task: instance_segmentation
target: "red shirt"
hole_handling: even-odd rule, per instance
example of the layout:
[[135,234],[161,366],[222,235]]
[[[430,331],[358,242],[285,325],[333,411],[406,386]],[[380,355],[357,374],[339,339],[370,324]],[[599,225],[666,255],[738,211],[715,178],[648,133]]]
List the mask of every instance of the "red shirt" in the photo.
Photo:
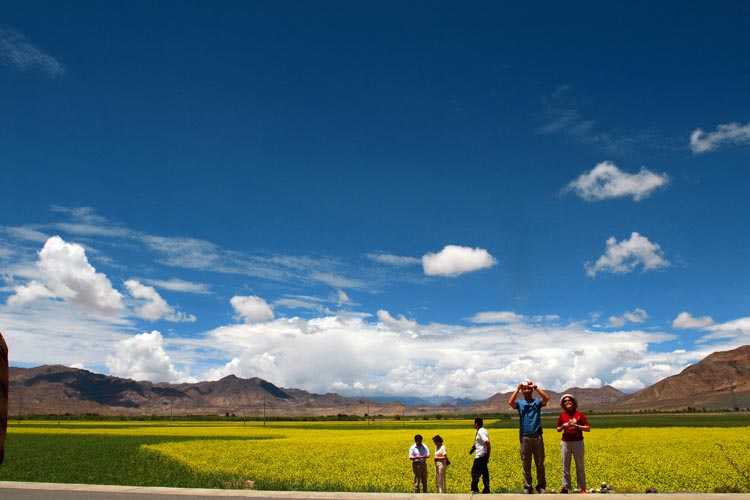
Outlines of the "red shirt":
[[[576,411],[571,414],[567,412],[560,413],[557,423],[557,427],[561,427],[566,423],[574,419],[578,425],[582,425],[584,426],[589,425],[585,416],[581,411]],[[577,427],[573,426],[571,427],[563,427],[562,436],[563,441],[583,441],[583,431]]]

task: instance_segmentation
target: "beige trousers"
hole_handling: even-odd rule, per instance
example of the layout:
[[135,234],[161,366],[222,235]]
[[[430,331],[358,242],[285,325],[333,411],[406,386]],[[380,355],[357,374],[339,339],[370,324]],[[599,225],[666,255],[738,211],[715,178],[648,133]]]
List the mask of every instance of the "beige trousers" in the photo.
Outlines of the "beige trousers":
[[446,467],[445,460],[435,460],[435,472],[436,484],[438,493],[446,493]]

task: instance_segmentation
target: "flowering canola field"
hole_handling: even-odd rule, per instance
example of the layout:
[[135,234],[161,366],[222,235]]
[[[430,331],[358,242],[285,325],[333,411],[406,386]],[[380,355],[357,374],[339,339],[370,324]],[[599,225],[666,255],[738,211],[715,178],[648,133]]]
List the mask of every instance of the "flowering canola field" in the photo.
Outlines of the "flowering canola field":
[[[410,492],[412,488],[411,466],[407,456],[414,434],[420,433],[433,453],[432,436],[439,433],[443,437],[452,464],[448,469],[448,493],[468,493],[472,458],[468,452],[475,436],[471,421],[432,421],[368,425],[363,422],[275,422],[267,427],[258,422],[153,424],[142,422],[50,425],[27,423],[11,426],[7,461],[0,470],[0,480],[6,480],[201,487],[241,487],[250,479],[258,489],[375,492]],[[676,491],[702,492],[750,490],[750,429],[744,427],[593,428],[585,437],[586,469],[590,489],[605,481],[621,492],[642,492],[649,486],[661,492]],[[490,466],[492,492],[520,492],[522,485],[517,430],[495,428],[487,421],[492,447]],[[548,489],[558,490],[561,482],[560,435],[550,428],[544,432]],[[433,463],[429,466],[429,491],[435,492]]]
[[[298,428],[262,430],[269,440],[235,440],[187,441],[146,446],[148,450],[165,455],[194,469],[213,474],[226,474],[238,480],[254,480],[260,489],[342,491],[410,492],[412,488],[411,466],[407,456],[415,432],[422,433],[426,444],[431,445],[431,437],[438,432],[443,437],[452,463],[448,470],[448,493],[468,492],[472,457],[467,453],[474,439],[474,429],[468,424],[466,429],[351,429],[347,430]],[[590,489],[604,482],[614,485],[617,490],[643,492],[649,485],[660,491],[712,492],[733,489],[748,491],[750,470],[750,431],[743,428],[644,428],[638,429],[601,429],[585,435],[586,469]],[[517,430],[490,429],[492,448],[490,467],[492,492],[519,492],[522,487]],[[545,433],[547,478],[549,489],[559,489],[561,481],[560,436],[552,429]],[[429,491],[435,491],[433,467],[429,464]],[[259,431],[251,428],[248,434]]]

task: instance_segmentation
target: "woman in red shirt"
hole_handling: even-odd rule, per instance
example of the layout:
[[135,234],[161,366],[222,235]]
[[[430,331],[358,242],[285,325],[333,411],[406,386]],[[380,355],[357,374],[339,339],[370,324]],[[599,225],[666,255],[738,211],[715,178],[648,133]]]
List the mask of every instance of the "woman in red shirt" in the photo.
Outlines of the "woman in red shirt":
[[577,410],[578,404],[576,398],[570,394],[565,394],[561,397],[560,404],[564,411],[560,415],[557,422],[557,431],[562,433],[562,487],[559,493],[568,493],[571,488],[571,478],[570,469],[572,456],[575,461],[577,484],[580,493],[587,493],[586,486],[586,478],[584,464],[584,455],[583,432],[590,432],[590,426],[584,414]]

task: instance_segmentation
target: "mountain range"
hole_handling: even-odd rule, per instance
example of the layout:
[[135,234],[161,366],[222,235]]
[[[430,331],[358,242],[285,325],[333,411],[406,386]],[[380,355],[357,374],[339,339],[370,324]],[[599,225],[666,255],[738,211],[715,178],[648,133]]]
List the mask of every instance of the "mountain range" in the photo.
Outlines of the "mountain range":
[[[258,377],[245,379],[231,375],[216,381],[174,384],[130,380],[59,365],[46,365],[33,368],[10,367],[9,415],[94,414],[111,416],[190,415],[232,415],[254,417],[286,417],[343,415],[374,416],[499,413],[511,411],[507,403],[510,393],[497,393],[484,400],[437,398],[433,400],[414,398],[350,398],[333,393],[315,394],[299,389],[281,388]],[[572,393],[578,398],[581,409],[592,411],[630,411],[704,409],[737,409],[750,407],[750,346],[743,346],[733,350],[714,353],[679,373],[632,394],[627,394],[609,386],[598,388],[569,388],[562,392],[547,391],[551,398],[550,407],[557,408],[561,393]]]

